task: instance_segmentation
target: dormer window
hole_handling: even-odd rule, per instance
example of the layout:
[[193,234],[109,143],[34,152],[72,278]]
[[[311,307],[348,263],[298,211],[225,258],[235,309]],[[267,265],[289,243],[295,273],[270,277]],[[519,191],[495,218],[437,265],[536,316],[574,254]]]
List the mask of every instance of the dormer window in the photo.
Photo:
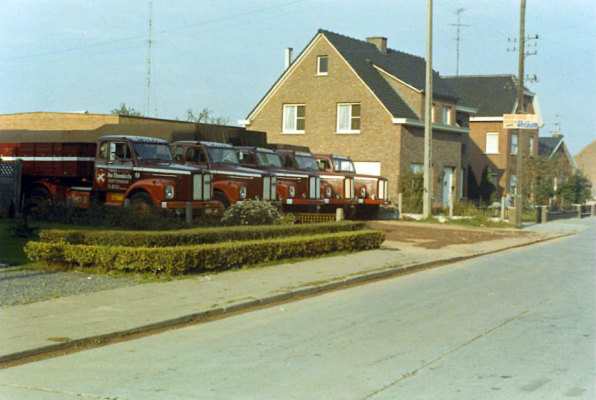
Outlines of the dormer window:
[[451,125],[451,108],[449,107],[442,107],[442,123],[445,125]]
[[317,75],[327,75],[328,73],[328,56],[318,56],[317,59]]

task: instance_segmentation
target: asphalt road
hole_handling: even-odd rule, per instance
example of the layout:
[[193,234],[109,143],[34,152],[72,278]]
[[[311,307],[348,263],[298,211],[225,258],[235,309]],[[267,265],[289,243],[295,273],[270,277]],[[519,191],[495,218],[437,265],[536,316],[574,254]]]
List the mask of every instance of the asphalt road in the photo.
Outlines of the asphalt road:
[[591,229],[578,235],[475,259],[465,262],[331,293],[308,299],[131,341],[0,371],[0,399],[230,399],[567,399],[596,399],[596,231],[593,224]]

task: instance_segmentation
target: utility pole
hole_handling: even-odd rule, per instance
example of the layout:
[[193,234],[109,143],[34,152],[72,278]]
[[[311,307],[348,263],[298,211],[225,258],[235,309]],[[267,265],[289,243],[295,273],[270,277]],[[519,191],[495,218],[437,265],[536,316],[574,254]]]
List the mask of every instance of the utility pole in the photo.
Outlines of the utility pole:
[[147,84],[146,93],[146,103],[145,116],[150,117],[150,105],[151,83],[151,58],[152,36],[152,0],[149,0],[149,10],[148,33],[148,38],[147,45],[148,43],[147,61],[147,65],[146,86]]
[[[525,143],[525,136],[521,128],[518,132],[518,144],[516,158],[516,177],[515,208],[516,212],[515,219],[515,225],[518,229],[522,227],[523,199],[523,158]],[[526,0],[521,0],[520,13],[519,55],[518,62],[518,76],[517,99],[517,105],[516,114],[524,114],[524,71],[525,49],[525,18]]]
[[423,196],[423,218],[431,218],[432,187],[431,177],[432,143],[432,122],[431,118],[433,93],[432,87],[433,83],[432,76],[432,13],[433,4],[432,0],[427,0],[427,19],[426,68],[425,91],[425,120],[424,143],[424,170],[423,181],[424,185]]
[[461,13],[466,9],[462,8],[458,8],[456,12],[457,16],[457,23],[455,24],[450,24],[450,26],[456,26],[457,28],[456,45],[456,76],[459,76],[459,71],[460,49],[460,28],[463,27],[470,27],[470,25],[461,24],[460,21]]

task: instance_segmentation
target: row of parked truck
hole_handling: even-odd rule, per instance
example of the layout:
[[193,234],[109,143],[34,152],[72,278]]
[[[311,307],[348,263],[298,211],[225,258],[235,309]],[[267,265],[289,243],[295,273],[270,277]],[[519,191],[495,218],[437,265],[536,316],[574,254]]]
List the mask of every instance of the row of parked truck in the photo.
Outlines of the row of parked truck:
[[371,216],[377,213],[381,205],[388,203],[388,183],[385,177],[357,174],[350,158],[326,154],[314,154],[291,150],[276,150],[201,141],[177,141],[171,144],[162,139],[136,136],[103,136],[93,143],[50,142],[16,143],[0,143],[0,157],[2,161],[22,160],[21,189],[23,207],[29,207],[45,203],[63,202],[86,208],[93,201],[111,205],[153,206],[167,209],[184,210],[189,207],[215,216],[222,215],[226,208],[237,202],[249,199],[270,201],[288,211],[299,212],[333,212],[340,207],[349,215]]

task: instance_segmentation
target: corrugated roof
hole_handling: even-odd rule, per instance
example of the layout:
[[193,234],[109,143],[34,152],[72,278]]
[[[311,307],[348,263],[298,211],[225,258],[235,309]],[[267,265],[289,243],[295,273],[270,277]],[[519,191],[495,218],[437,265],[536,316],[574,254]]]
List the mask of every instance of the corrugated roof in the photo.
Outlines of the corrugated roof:
[[476,117],[488,117],[501,116],[505,114],[513,113],[516,105],[517,95],[517,79],[512,75],[491,75],[489,76],[469,76],[443,77],[444,81],[451,86],[460,99],[460,104],[477,108]]

